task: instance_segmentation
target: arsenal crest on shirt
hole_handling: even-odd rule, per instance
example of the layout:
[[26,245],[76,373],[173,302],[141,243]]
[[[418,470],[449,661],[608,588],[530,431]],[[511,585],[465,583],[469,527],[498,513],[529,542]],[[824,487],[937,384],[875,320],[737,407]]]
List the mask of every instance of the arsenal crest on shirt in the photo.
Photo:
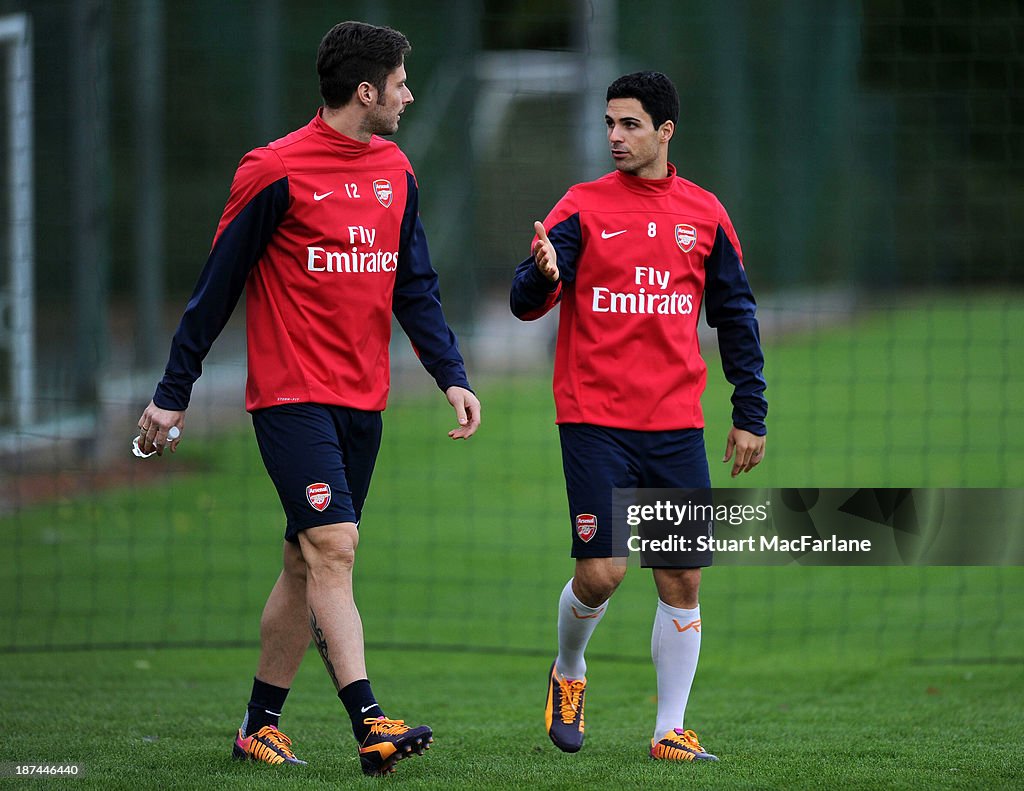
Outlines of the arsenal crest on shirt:
[[373,182],[373,187],[376,198],[384,208],[389,208],[392,202],[393,196],[393,192],[391,182],[385,179],[378,179]]
[[675,227],[675,238],[678,245],[683,252],[687,253],[691,251],[695,245],[697,240],[697,233],[694,226],[687,224],[677,224]]

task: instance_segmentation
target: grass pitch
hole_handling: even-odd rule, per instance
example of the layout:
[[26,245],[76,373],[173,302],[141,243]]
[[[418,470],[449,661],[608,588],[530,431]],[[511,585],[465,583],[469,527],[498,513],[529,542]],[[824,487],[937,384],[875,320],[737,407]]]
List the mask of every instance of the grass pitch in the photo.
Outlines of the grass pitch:
[[799,662],[752,654],[746,665],[718,666],[711,628],[687,716],[722,761],[713,765],[669,765],[647,759],[644,748],[654,719],[653,672],[646,663],[590,659],[586,745],[575,757],[557,752],[544,734],[542,710],[548,657],[517,657],[429,651],[370,650],[368,658],[376,688],[390,714],[433,725],[436,742],[424,756],[400,762],[397,774],[383,781],[363,778],[344,716],[314,653],[307,657],[286,707],[283,725],[309,766],[284,770],[230,761],[230,740],[246,701],[255,651],[222,649],[95,652],[0,657],[5,676],[5,761],[79,761],[87,769],[85,779],[63,781],[73,787],[219,789],[362,787],[379,781],[406,788],[623,788],[689,785],[726,789],[773,788],[1019,788],[1021,773],[1021,670],[1003,665],[930,665],[896,662],[835,664],[809,647]]
[[[451,418],[440,396],[426,386],[396,397],[386,417],[384,446],[364,520],[356,591],[365,626],[371,680],[388,714],[433,725],[437,744],[425,757],[405,761],[387,782],[411,788],[621,788],[686,783],[717,788],[1019,788],[1023,776],[1024,574],[1020,568],[713,568],[706,573],[702,594],[703,652],[686,719],[721,763],[678,767],[645,758],[655,711],[653,670],[647,657],[655,594],[648,572],[632,569],[590,645],[586,747],[574,757],[557,752],[543,732],[544,681],[554,650],[554,606],[571,569],[562,480],[547,377],[478,380],[486,427],[468,444],[447,441]],[[107,788],[306,788],[366,785],[344,715],[315,653],[308,655],[287,704],[283,725],[310,766],[286,772],[229,761],[231,736],[242,716],[255,664],[258,615],[279,563],[281,509],[260,463],[250,430],[205,440],[193,435],[173,459],[149,460],[166,470],[162,480],[130,481],[123,488],[28,508],[0,521],[10,560],[0,569],[0,633],[5,762],[81,762],[87,776],[52,784]],[[848,326],[767,346],[771,431],[766,462],[744,484],[766,486],[1022,486],[1024,475],[1007,442],[1024,404],[1024,354],[1019,353],[1024,306],[1003,298],[883,313]],[[707,396],[708,442],[715,485],[728,485],[727,469],[716,462],[728,423],[727,391],[713,362]]]

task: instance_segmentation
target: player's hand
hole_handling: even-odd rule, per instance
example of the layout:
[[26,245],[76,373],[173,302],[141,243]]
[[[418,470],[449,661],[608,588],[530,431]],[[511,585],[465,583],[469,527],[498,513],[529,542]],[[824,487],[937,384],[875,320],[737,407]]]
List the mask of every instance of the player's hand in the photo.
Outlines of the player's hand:
[[753,434],[744,430],[733,427],[728,434],[727,443],[723,463],[728,463],[735,453],[735,459],[731,473],[731,477],[736,478],[741,472],[749,472],[763,460],[765,451],[766,437]]
[[477,397],[470,390],[457,386],[451,386],[445,392],[447,398],[455,411],[459,427],[448,432],[448,436],[453,439],[467,439],[475,433],[481,422],[481,406]]
[[180,441],[184,426],[184,411],[165,410],[158,407],[151,401],[142,414],[138,422],[140,432],[139,447],[144,453],[150,453],[154,450],[161,456],[167,443],[167,433],[173,427],[177,427],[179,432],[178,437],[170,442],[169,446],[172,453],[176,451],[177,446]]
[[536,266],[549,282],[555,282],[559,281],[559,271],[557,267],[557,254],[547,235],[545,228],[541,222],[534,222],[535,232],[538,238],[533,247],[533,255]]

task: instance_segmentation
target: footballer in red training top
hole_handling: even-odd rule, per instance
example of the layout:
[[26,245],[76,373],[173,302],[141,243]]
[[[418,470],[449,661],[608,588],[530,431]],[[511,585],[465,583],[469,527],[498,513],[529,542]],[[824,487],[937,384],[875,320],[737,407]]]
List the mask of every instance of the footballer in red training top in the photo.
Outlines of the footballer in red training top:
[[175,450],[203,360],[245,289],[248,367],[246,398],[261,455],[285,512],[283,568],[268,598],[260,623],[261,649],[248,707],[231,749],[236,758],[277,765],[302,764],[279,726],[285,699],[312,638],[351,723],[363,772],[374,776],[392,773],[397,760],[426,751],[432,740],[432,728],[386,717],[367,676],[362,625],[354,600],[352,571],[356,547],[367,533],[360,521],[381,441],[382,417],[389,391],[389,347],[393,313],[417,350],[420,361],[454,408],[459,425],[447,433],[453,439],[469,439],[480,424],[480,403],[470,388],[456,339],[445,319],[418,209],[418,186],[409,162],[397,145],[383,138],[398,131],[401,115],[413,101],[404,64],[410,41],[394,29],[349,20],[330,28],[316,52],[323,106],[305,126],[244,156],[239,166],[208,259],[174,336],[165,373],[139,422],[141,452]]
[[[598,180],[573,186],[536,228],[531,255],[517,267],[511,291],[511,309],[521,320],[536,320],[560,303],[553,385],[569,507],[575,574],[563,589],[558,605],[558,654],[549,671],[545,722],[550,739],[565,752],[577,752],[584,742],[585,647],[626,571],[628,529],[612,531],[612,495],[616,488],[708,489],[710,485],[700,400],[707,378],[696,331],[702,304],[709,324],[717,329],[723,370],[734,387],[732,425],[726,440],[725,462],[733,459],[732,475],[751,471],[763,458],[766,434],[763,362],[754,302],[744,269],[739,241],[725,209],[713,194],[680,177],[668,158],[668,147],[678,121],[679,101],[675,87],[663,73],[643,72],[620,77],[608,89],[605,121],[615,170]],[[701,568],[711,564],[711,553],[702,553],[676,568],[653,568],[658,595],[651,649],[657,675],[658,711],[649,755],[671,761],[717,760],[682,723],[699,651],[701,624],[698,596]]]

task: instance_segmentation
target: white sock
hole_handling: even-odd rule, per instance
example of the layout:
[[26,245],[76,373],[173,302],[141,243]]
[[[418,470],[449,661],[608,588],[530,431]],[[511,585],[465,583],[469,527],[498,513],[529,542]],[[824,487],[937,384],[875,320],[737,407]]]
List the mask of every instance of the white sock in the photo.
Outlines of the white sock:
[[700,630],[701,626],[699,606],[693,609],[672,608],[659,599],[652,635],[651,650],[657,676],[658,704],[654,738],[659,740],[667,731],[677,728],[683,729],[684,714],[697,665],[701,639]]
[[607,607],[607,602],[596,608],[592,608],[582,603],[572,591],[572,578],[561,592],[558,610],[558,642],[559,650],[556,662],[556,670],[563,678],[584,679],[586,672],[586,663],[584,657],[584,652],[588,642],[596,627],[602,618]]

